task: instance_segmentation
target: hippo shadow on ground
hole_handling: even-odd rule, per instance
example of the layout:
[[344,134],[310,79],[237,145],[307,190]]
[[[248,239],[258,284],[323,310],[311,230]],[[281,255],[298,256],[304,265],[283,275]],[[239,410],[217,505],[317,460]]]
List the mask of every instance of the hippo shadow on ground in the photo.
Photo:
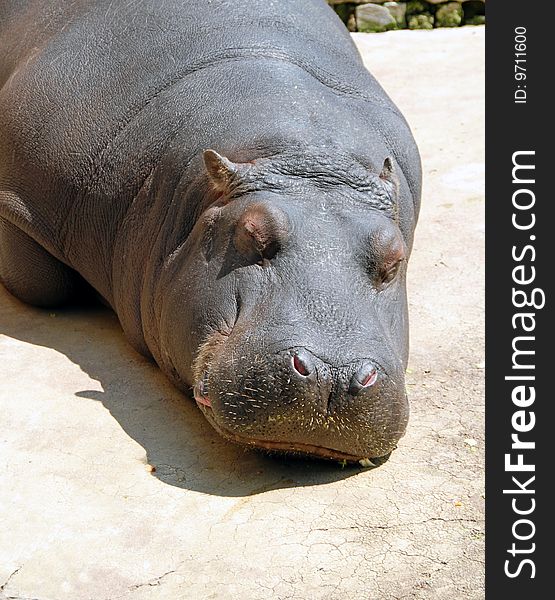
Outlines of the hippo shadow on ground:
[[248,496],[274,489],[325,484],[352,476],[362,471],[358,466],[342,466],[337,463],[289,456],[267,455],[231,444],[220,437],[210,426],[194,403],[171,385],[155,364],[138,355],[125,340],[115,314],[108,309],[97,305],[73,307],[52,311],[30,307],[12,298],[0,284],[0,333],[21,341],[57,350],[82,369],[89,377],[100,382],[103,390],[82,390],[74,394],[79,398],[100,401],[127,434],[145,449],[147,463],[155,467],[152,475],[168,485],[218,496],[233,497]]

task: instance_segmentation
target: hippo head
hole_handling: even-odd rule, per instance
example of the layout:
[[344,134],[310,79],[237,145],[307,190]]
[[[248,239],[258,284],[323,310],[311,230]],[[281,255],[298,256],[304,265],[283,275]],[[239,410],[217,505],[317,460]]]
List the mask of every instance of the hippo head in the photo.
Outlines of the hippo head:
[[387,456],[395,447],[407,427],[408,409],[404,380],[408,344],[406,291],[405,287],[407,246],[398,224],[398,185],[393,160],[385,156],[374,171],[351,157],[328,156],[324,153],[293,158],[276,156],[237,164],[210,150],[204,152],[205,178],[211,185],[191,234],[172,258],[174,267],[161,312],[161,343],[164,357],[174,378],[193,387],[195,400],[213,427],[228,440],[260,448],[352,461]]

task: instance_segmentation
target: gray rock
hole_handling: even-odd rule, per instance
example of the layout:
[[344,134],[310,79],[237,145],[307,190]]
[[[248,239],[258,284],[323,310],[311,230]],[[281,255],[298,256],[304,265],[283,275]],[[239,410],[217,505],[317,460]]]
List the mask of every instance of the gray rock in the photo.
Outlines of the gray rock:
[[429,13],[424,14],[414,14],[408,17],[407,21],[409,29],[434,29],[434,16]]
[[435,16],[435,27],[457,27],[461,25],[463,18],[463,9],[460,3],[452,1],[440,5],[437,10]]
[[405,3],[387,1],[389,2],[385,2],[383,6],[387,8],[395,20],[398,28],[404,28],[407,26],[406,19],[406,8],[407,8]]
[[353,11],[350,15],[348,19],[346,24],[349,31],[352,32],[356,32],[357,30],[357,25],[355,12]]
[[357,7],[355,11],[357,27],[358,31],[363,32],[381,32],[397,28],[397,24],[395,19],[386,7],[368,3]]

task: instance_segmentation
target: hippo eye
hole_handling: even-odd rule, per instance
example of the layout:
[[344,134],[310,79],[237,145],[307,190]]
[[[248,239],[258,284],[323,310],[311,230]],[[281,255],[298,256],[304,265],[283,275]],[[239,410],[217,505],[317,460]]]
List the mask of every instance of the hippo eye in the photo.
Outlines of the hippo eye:
[[384,287],[392,281],[394,280],[399,270],[399,269],[402,262],[402,258],[392,265],[382,271],[380,275],[380,286]]
[[383,289],[395,279],[403,262],[407,256],[407,250],[400,230],[396,227],[391,226],[388,228],[379,229],[370,233],[366,250],[365,260],[367,273],[369,274],[372,286],[378,291]]
[[233,243],[237,252],[251,263],[261,266],[267,266],[281,248],[283,241],[287,238],[288,226],[285,216],[279,209],[262,203],[257,203],[248,207],[237,222],[233,238]]

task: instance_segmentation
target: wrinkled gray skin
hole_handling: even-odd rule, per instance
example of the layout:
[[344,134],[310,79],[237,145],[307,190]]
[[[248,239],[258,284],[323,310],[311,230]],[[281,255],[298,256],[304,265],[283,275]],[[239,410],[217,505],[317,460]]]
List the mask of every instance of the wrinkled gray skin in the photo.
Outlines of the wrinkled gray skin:
[[405,431],[408,413],[404,382],[408,343],[405,277],[420,198],[420,160],[410,130],[395,106],[365,68],[345,28],[323,0],[237,1],[146,0],[130,3],[103,1],[0,1],[0,279],[16,297],[38,306],[56,306],[96,292],[116,311],[127,338],[140,353],[153,357],[171,380],[184,391],[194,387],[196,401],[214,427],[228,439],[248,445],[347,460],[388,455]]

